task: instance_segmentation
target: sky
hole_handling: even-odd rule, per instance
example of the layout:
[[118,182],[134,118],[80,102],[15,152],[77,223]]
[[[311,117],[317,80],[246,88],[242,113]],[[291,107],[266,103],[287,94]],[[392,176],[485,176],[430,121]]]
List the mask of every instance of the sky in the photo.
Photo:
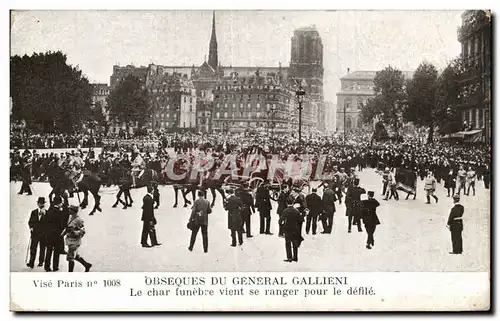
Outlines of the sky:
[[[216,25],[219,59],[223,66],[279,66],[288,66],[291,54],[291,38],[295,29],[314,25],[322,38],[324,50],[324,100],[336,102],[336,93],[340,91],[340,79],[349,70],[380,70],[389,65],[404,70],[415,70],[422,61],[428,61],[440,69],[460,53],[460,45],[457,39],[457,27],[461,25],[460,11],[216,11]],[[14,11],[11,23],[11,55],[30,55],[34,52],[61,50],[68,56],[68,63],[79,67],[91,82],[108,83],[114,65],[133,64],[137,66],[151,64],[200,66],[208,55],[213,11],[192,11]]]

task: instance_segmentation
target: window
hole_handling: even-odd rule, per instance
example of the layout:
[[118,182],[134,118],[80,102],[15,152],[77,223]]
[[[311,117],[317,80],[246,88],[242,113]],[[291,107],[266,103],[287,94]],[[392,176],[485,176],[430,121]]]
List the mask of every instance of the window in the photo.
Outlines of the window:
[[344,106],[345,110],[349,110],[351,107],[351,98],[346,98],[344,102]]
[[261,117],[261,113],[259,112],[257,112],[256,115],[257,118],[260,118]]
[[216,118],[220,118],[220,112],[217,112],[216,114]]
[[270,110],[270,104],[268,103],[266,103],[266,109],[269,110]]
[[163,120],[160,124],[161,127],[164,127],[164,123]]
[[243,103],[240,103],[240,108],[243,109],[244,107]]
[[224,112],[224,118],[228,118],[228,112]]
[[190,103],[192,103],[192,97],[190,97]]
[[220,104],[218,102],[216,105],[216,108],[220,108]]
[[363,100],[360,98],[358,98],[357,101],[357,109],[362,109],[362,108],[364,104],[363,105]]
[[248,109],[252,108],[251,107],[251,103],[248,103],[247,106]]
[[224,105],[224,108],[227,108],[228,106],[228,104],[226,102]]
[[256,108],[259,109],[260,109],[260,104],[258,101],[256,104]]
[[168,122],[166,122],[166,127],[169,127],[170,125],[170,123]]
[[236,109],[236,104],[234,102],[232,105],[233,110],[234,109]]
[[186,104],[187,100],[187,97],[185,95],[184,97],[184,101]]
[[346,125],[345,129],[348,130],[350,130],[352,127],[352,121],[350,117],[347,117],[346,122],[345,126]]

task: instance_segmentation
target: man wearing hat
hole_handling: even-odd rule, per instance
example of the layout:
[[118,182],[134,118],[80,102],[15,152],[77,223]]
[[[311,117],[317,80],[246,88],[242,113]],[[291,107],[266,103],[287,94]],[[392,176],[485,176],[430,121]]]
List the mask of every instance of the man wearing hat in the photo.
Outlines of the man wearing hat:
[[71,205],[69,208],[70,217],[66,227],[61,234],[61,235],[66,237],[66,244],[68,247],[67,259],[68,263],[68,272],[73,272],[74,270],[75,260],[83,265],[85,269],[85,272],[89,272],[92,265],[84,260],[78,253],[78,248],[80,247],[82,238],[85,234],[84,222],[82,218],[78,215],[79,210],[78,206]]
[[[277,211],[278,216],[280,217],[287,206],[287,199],[289,198],[290,194],[289,186],[286,184],[284,184],[280,193],[277,200],[278,204]],[[282,229],[282,225],[279,225],[279,234],[278,232],[279,237],[283,237],[284,235]]]
[[287,258],[283,261],[288,262],[298,262],[298,250],[303,240],[301,233],[302,227],[303,218],[298,209],[294,207],[294,198],[288,198],[287,203],[288,207],[284,211],[280,218],[280,225],[283,226],[283,231],[285,239],[285,244],[286,254]]
[[[147,194],[143,198],[142,215],[141,219],[143,223],[143,226],[141,236],[141,243],[142,247],[148,248],[161,245],[157,240],[155,226],[157,223],[154,212],[153,188],[150,184],[147,187]],[[148,244],[148,235],[151,241],[151,245]]]
[[254,201],[253,196],[249,192],[249,187],[247,183],[244,183],[242,187],[237,190],[236,196],[239,197],[243,204],[242,213],[243,222],[244,228],[247,238],[253,237],[251,230],[251,214],[255,213]]
[[32,170],[32,164],[31,153],[27,150],[25,150],[21,159],[20,163],[21,175],[22,185],[20,190],[18,194],[21,195],[25,193],[29,194],[27,195],[32,195],[32,192],[30,186],[31,182]]
[[311,227],[312,222],[312,234],[314,235],[316,234],[317,226],[318,215],[322,213],[323,207],[322,200],[317,194],[317,188],[313,188],[312,193],[306,196],[306,204],[308,211],[306,222],[306,234],[309,234]]
[[224,208],[228,211],[228,229],[231,230],[231,235],[232,241],[231,246],[234,247],[236,246],[236,234],[238,235],[238,239],[239,245],[243,245],[243,235],[242,237],[243,223],[242,212],[243,204],[240,198],[235,195],[233,190],[229,189],[227,192],[228,196],[227,200],[224,204]]
[[365,189],[359,187],[359,179],[355,178],[352,185],[348,188],[346,195],[346,202],[345,200],[346,208],[346,215],[348,218],[348,233],[351,233],[351,229],[352,225],[357,225],[358,229],[358,232],[362,232],[361,224],[360,222],[361,198],[360,200],[361,195],[366,193]]
[[462,254],[463,250],[462,236],[463,226],[463,219],[462,217],[464,213],[464,207],[460,203],[460,197],[457,193],[453,197],[454,204],[450,211],[449,217],[447,223],[447,228],[451,231],[452,248],[452,252],[449,254]]
[[271,235],[270,228],[270,223],[271,215],[270,215],[272,207],[270,197],[269,185],[266,183],[258,187],[256,192],[255,207],[259,210],[260,222],[260,234],[264,234]]
[[374,197],[374,191],[370,191],[366,194],[368,195],[368,199],[362,201],[362,216],[364,225],[368,236],[366,246],[367,249],[371,249],[374,244],[374,234],[376,226],[380,224],[379,218],[376,213],[376,209],[380,204]]
[[322,217],[322,221],[323,229],[322,234],[331,234],[332,230],[333,220],[334,214],[336,210],[335,203],[336,199],[336,193],[332,190],[330,186],[325,188],[323,193],[322,204],[323,213]]
[[[46,253],[44,263],[44,268],[46,272],[55,271],[59,271],[59,256],[61,251],[60,246],[61,233],[63,229],[65,221],[63,221],[64,214],[64,208],[62,196],[56,195],[50,207],[45,215],[44,226],[45,230],[43,235],[44,237],[46,248]],[[52,269],[50,268],[51,260],[53,264]]]
[[29,263],[27,263],[28,268],[33,268],[35,260],[38,244],[40,245],[39,260],[39,267],[43,266],[44,259],[45,255],[45,243],[43,233],[44,235],[44,222],[46,212],[45,207],[45,197],[39,197],[37,202],[38,208],[32,211],[29,220],[28,225],[30,229],[30,256]]

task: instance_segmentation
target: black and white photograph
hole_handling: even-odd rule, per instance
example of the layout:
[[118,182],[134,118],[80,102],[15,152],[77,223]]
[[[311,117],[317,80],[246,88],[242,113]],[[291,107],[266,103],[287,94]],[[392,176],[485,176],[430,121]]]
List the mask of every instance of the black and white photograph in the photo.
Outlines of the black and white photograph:
[[490,272],[491,259],[492,57],[492,12],[488,10],[291,10],[11,10],[10,20],[10,272],[61,274],[107,272]]

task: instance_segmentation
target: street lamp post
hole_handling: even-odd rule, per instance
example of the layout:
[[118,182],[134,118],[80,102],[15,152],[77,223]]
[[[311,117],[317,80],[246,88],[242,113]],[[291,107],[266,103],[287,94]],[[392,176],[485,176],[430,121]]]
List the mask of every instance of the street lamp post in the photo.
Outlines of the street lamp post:
[[346,106],[344,103],[343,111],[344,115],[343,128],[343,140],[345,146],[346,143]]
[[299,120],[298,126],[299,134],[299,145],[301,144],[302,140],[301,135],[302,137],[302,127],[301,129],[302,123],[302,113],[303,105],[302,107],[304,97],[306,93],[304,89],[303,89],[301,85],[298,90],[296,92],[297,102],[298,100]]

